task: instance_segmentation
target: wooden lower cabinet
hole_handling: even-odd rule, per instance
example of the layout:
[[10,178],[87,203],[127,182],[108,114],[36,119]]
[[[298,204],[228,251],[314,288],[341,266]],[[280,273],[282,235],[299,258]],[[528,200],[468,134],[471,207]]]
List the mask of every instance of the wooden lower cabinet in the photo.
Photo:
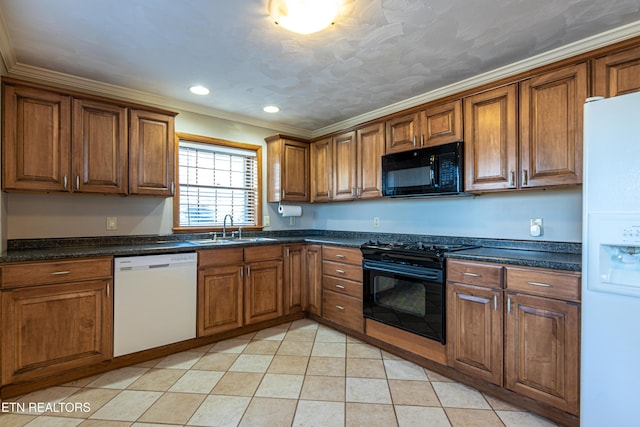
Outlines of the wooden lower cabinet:
[[306,282],[305,309],[310,313],[320,316],[322,313],[322,259],[323,253],[322,246],[318,245],[307,245],[305,257],[306,257]]
[[447,328],[449,332],[447,346],[448,365],[460,371],[498,385],[502,385],[503,377],[503,363],[502,290],[457,284],[447,286]]
[[197,332],[198,336],[209,335],[237,328],[243,326],[243,264],[225,266],[209,267],[200,270],[198,274],[198,309]]
[[282,296],[283,280],[283,263],[280,259],[271,261],[260,261],[251,263],[246,266],[247,276],[245,280],[245,293],[244,298],[245,320],[246,324],[250,324],[277,318],[283,315],[283,300]]
[[92,365],[111,359],[113,348],[113,326],[112,322],[113,304],[110,279],[101,279],[51,285],[33,286],[2,291],[2,385],[18,382],[43,378],[63,371]]
[[284,246],[284,314],[290,314],[300,312],[304,310],[305,302],[305,284],[306,272],[305,263],[306,259],[305,254],[305,244],[297,244]]
[[505,323],[505,385],[508,389],[551,405],[574,414],[578,414],[579,404],[579,364],[580,342],[579,336],[580,308],[576,303],[534,296],[507,293],[507,311]]
[[323,317],[326,319],[358,332],[363,333],[364,329],[363,306],[362,297],[358,298],[331,291],[325,289],[323,293]]

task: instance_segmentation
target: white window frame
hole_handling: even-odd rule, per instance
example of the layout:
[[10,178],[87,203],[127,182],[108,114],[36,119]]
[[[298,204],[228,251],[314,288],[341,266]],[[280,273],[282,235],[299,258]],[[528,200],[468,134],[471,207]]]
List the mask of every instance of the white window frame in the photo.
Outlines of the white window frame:
[[[248,151],[255,153],[256,162],[255,178],[255,193],[254,197],[255,203],[253,207],[254,217],[253,223],[239,222],[239,218],[234,218],[234,230],[241,226],[246,230],[262,230],[262,147],[258,145],[236,142],[190,134],[176,133],[176,190],[173,203],[173,227],[174,231],[179,232],[215,231],[222,230],[223,214],[216,211],[217,222],[209,224],[195,224],[181,223],[181,185],[184,194],[186,183],[180,183],[181,172],[180,165],[180,146],[195,148],[201,147],[206,151],[209,145],[216,152],[234,154],[239,156]],[[227,221],[227,229],[231,230],[230,221]],[[216,209],[214,204],[212,209]]]

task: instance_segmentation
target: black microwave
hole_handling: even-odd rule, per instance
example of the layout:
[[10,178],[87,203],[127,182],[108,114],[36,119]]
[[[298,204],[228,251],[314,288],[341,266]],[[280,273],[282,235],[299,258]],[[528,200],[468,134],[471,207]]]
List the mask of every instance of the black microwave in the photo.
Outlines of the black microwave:
[[443,145],[428,147],[386,155],[382,157],[382,192],[384,197],[399,197],[449,195],[463,194],[463,169],[462,165],[463,153],[463,141]]

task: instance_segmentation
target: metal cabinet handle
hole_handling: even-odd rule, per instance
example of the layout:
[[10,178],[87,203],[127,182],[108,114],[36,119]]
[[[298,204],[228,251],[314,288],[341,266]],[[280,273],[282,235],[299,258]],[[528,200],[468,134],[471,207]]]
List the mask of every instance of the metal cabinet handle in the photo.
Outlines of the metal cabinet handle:
[[511,302],[510,297],[508,297],[507,302],[507,313],[510,314],[511,312],[511,306],[510,308]]
[[339,254],[334,255],[336,256],[336,258],[344,259],[345,257],[345,255]]
[[424,143],[424,134],[421,134],[420,139],[421,137],[420,144],[422,146],[426,145]]
[[285,198],[285,190],[284,187],[281,191],[281,197],[283,201]]
[[174,195],[175,193],[175,183],[173,182],[171,182],[170,187],[170,191],[171,195]]
[[413,137],[413,146],[416,147],[417,140],[417,136],[415,134]]
[[341,274],[345,274],[345,271],[340,269],[336,269],[336,272]]
[[331,192],[329,189],[327,193],[328,197],[327,197],[330,201],[331,199]]
[[79,176],[76,176],[76,190],[79,190],[80,183],[80,179]]
[[493,298],[494,302],[494,311],[497,311],[497,295],[494,294]]
[[524,186],[528,186],[528,170],[523,170],[522,173],[522,185]]
[[336,285],[335,284],[336,288],[341,289],[345,289],[345,286],[341,285]]
[[357,193],[356,192],[356,188],[354,187],[352,187],[352,191],[351,193],[353,197],[356,197]]
[[465,276],[476,277],[481,277],[481,274],[471,273],[467,272],[463,272],[464,277]]
[[240,275],[241,279],[244,279],[244,269],[242,266],[240,269]]
[[514,171],[510,171],[509,174],[509,187],[515,187],[515,173]]
[[287,246],[285,249],[285,257],[287,257],[287,259],[290,255],[289,249]]
[[526,282],[530,285],[542,287],[550,287],[553,285],[549,284],[536,282],[528,281],[530,282]]
[[340,310],[344,310],[345,308],[343,306],[337,305],[335,307]]
[[63,187],[66,191],[67,187],[67,178],[66,174],[63,178]]
[[247,266],[247,277],[250,277],[250,266]]
[[52,275],[66,275],[71,273],[71,271],[59,271],[50,273]]
[[110,284],[111,283],[107,282],[106,287],[106,293],[107,297],[110,297]]

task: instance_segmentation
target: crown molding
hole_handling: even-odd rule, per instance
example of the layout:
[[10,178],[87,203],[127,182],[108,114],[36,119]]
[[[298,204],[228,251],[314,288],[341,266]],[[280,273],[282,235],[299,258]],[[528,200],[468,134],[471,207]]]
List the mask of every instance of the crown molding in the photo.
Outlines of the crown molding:
[[468,90],[542,66],[546,65],[635,37],[640,35],[640,20],[578,41],[532,57],[493,70],[396,103],[354,117],[319,129],[312,131],[312,139],[355,126],[361,123],[374,120],[387,115],[395,113],[451,95]]

